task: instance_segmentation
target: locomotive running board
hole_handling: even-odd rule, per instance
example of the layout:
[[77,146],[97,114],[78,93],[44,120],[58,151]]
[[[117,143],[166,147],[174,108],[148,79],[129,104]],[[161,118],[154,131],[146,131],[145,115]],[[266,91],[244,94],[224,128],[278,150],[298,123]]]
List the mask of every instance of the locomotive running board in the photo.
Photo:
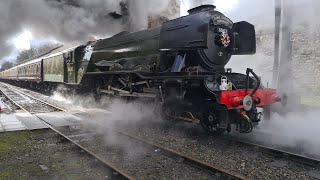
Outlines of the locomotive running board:
[[132,92],[134,93],[127,92],[123,92],[111,90],[99,90],[100,94],[101,93],[117,96],[126,97],[143,97],[152,98],[156,98],[156,94],[146,93],[138,93]]

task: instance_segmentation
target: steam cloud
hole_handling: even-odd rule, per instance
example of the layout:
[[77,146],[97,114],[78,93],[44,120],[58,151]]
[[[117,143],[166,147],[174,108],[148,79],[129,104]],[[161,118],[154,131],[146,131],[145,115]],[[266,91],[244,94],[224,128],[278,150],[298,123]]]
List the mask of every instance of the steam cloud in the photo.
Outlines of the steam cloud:
[[[273,113],[270,121],[262,121],[260,125],[252,133],[248,135],[250,138],[277,146],[286,146],[295,148],[299,147],[304,153],[319,155],[320,142],[318,138],[319,134],[318,127],[320,126],[319,119],[320,114],[317,108],[310,109],[297,109],[293,112],[288,113],[285,115],[280,115],[277,113]],[[273,62],[273,57],[274,13],[274,1],[259,1],[243,0],[233,11],[224,13],[235,22],[243,20],[247,20],[255,25],[258,33],[264,33],[268,35],[258,46],[258,50],[257,54],[250,56],[233,56],[227,66],[233,68],[233,71],[244,73],[247,67],[253,68],[262,79],[264,86],[268,82],[270,88],[271,83]],[[316,31],[319,26],[318,22],[320,2],[315,0],[306,1],[298,0],[290,1],[290,7],[282,7],[291,9],[293,15],[292,20],[294,31],[306,35],[307,41],[315,39],[309,33]],[[109,116],[110,120],[115,120],[129,122],[135,122],[140,119],[147,118],[153,119],[151,114],[143,114],[152,111],[146,110],[142,110],[138,108],[133,104],[127,104],[118,101],[111,104],[109,111],[116,113],[112,116]],[[306,53],[310,53],[309,49],[319,43],[313,43],[305,44],[301,43],[301,35],[294,35],[298,38],[293,42],[294,48],[298,51],[294,51],[294,60],[304,58]],[[105,118],[104,113],[96,113],[93,119],[101,119]],[[127,108],[130,110],[124,115],[123,110]],[[299,75],[307,76],[303,72]],[[301,69],[301,64],[297,66]],[[308,60],[314,61],[315,59],[309,59]]]
[[[311,99],[319,99],[318,89],[320,81],[314,81],[320,71],[320,65],[317,52],[320,48],[318,41],[320,34],[318,32],[320,28],[318,18],[320,14],[318,10],[320,6],[320,2],[315,0],[304,1],[302,0],[296,0],[290,1],[284,0],[286,5],[282,7],[284,11],[291,11],[292,27],[291,37],[293,48],[293,60],[289,65],[293,70],[293,76],[285,77],[293,79],[295,89],[293,89],[297,94],[297,96],[289,96],[289,98],[295,98],[301,94],[303,100],[307,96],[311,96]],[[306,106],[302,106],[298,104],[291,104],[291,111],[281,114],[273,112],[270,121],[263,120],[259,125],[252,133],[244,136],[245,137],[264,144],[283,148],[283,147],[320,158],[319,147],[320,149],[320,142],[318,138],[320,122],[319,120],[320,114],[319,107],[316,107],[317,103],[310,104]],[[257,16],[247,17],[247,21],[252,22],[256,28],[259,42],[257,45],[257,54],[250,56],[233,56],[228,65],[232,67],[234,71],[240,72],[244,72],[247,67],[253,68],[256,73],[262,77],[262,81],[265,86],[268,81],[270,86],[272,78],[273,62],[274,28],[274,2],[270,1],[269,5],[258,1],[254,4],[247,4],[246,9],[251,9],[250,13],[263,9],[262,12],[252,14]],[[284,47],[284,53],[287,53],[289,47]],[[284,91],[291,92],[292,89],[284,89]],[[278,105],[273,109],[281,109]],[[245,0],[240,2],[243,3],[249,2]],[[287,67],[282,67],[281,72]],[[288,17],[283,16],[284,20]],[[283,62],[287,59],[281,59]]]
[[[34,36],[40,39],[51,37],[63,43],[78,42],[83,42],[94,36],[103,37],[107,37],[122,31],[136,31],[146,28],[148,15],[160,14],[168,6],[169,0],[164,0],[160,1],[154,0],[137,0],[133,1],[123,0],[39,0],[11,0],[9,1],[0,1],[0,57],[7,55],[13,49],[12,45],[7,43],[9,39],[26,29],[31,31]],[[112,12],[127,15],[127,17],[115,19],[108,14]],[[121,9],[120,2],[126,4]]]
[[161,116],[159,116],[159,110],[157,106],[153,102],[141,101],[131,101],[127,102],[123,99],[111,98],[104,96],[97,102],[95,99],[93,94],[84,95],[72,94],[67,95],[57,89],[50,97],[53,100],[62,102],[64,104],[72,106],[72,111],[76,113],[80,117],[87,120],[82,123],[87,128],[91,126],[98,131],[104,132],[106,128],[110,128],[115,126],[120,127],[131,127],[137,124],[141,125],[143,124],[148,126],[156,122],[162,122]]
[[[89,37],[98,35],[104,37],[111,35],[124,30],[134,31],[144,29],[146,24],[148,15],[159,14],[163,9],[167,7],[169,0],[162,1],[156,0],[145,0],[125,1],[128,5],[128,17],[121,19],[115,19],[108,15],[112,12],[122,13],[120,4],[121,0],[22,0],[0,1],[0,57],[7,55],[12,48],[6,41],[11,37],[19,33],[24,29],[29,29],[36,37],[53,37],[58,40],[63,42],[84,41]],[[257,136],[253,134],[252,138],[257,138],[265,142],[267,140],[272,144],[292,146],[301,145],[301,142],[305,142],[303,148],[313,154],[319,151],[320,143],[317,138],[319,135],[318,127],[320,126],[319,119],[320,114],[318,110],[297,111],[284,116],[274,113],[270,122],[262,122],[260,125],[261,129],[270,134],[277,132],[284,138],[273,138]],[[272,35],[274,24],[274,0],[255,1],[249,0],[241,0],[237,7],[232,11],[224,13],[235,22],[245,20],[253,23],[258,31],[269,31]],[[262,52],[265,47],[273,47],[273,41],[269,41],[267,45],[262,48],[258,46],[258,54],[251,56],[235,56],[230,60],[229,67],[233,67],[235,72],[244,72],[247,67],[253,68],[266,84],[267,80],[271,85],[271,80],[273,57]],[[316,0],[290,0],[290,7],[294,15],[293,20],[294,27],[300,29],[302,33],[307,34],[319,26],[320,1]],[[114,101],[111,105],[109,110],[115,114],[109,117],[114,120],[124,120],[129,121],[152,117],[150,109],[139,108],[134,104],[128,104]],[[101,113],[101,116],[96,113],[95,118],[105,117],[105,113]],[[299,51],[295,56],[301,57],[305,52]],[[85,101],[85,109],[90,104]],[[123,109],[128,109],[125,114]],[[315,37],[308,37],[311,39]],[[319,44],[312,44],[315,46]]]

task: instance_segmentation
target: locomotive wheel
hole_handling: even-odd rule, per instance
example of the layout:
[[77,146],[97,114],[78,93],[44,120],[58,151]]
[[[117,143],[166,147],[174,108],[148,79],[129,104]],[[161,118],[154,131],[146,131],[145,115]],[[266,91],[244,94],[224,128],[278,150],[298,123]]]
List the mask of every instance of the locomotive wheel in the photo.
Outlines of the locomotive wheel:
[[211,105],[205,105],[202,111],[201,119],[200,123],[202,127],[205,131],[211,135],[215,136],[220,135],[226,130],[224,129],[219,128],[220,126],[220,121],[219,117],[217,113],[215,113],[214,107]]

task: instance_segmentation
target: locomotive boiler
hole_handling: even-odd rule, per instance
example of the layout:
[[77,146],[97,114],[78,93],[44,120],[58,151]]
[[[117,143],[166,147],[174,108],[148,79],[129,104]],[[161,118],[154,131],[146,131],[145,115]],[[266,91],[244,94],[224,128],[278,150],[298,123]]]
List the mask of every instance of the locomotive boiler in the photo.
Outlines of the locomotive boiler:
[[[254,54],[256,50],[255,30],[253,25],[245,21],[234,23],[220,12],[216,11],[214,5],[204,5],[189,10],[189,15],[166,22],[158,27],[137,32],[122,32],[109,38],[87,43],[66,51],[34,60],[42,69],[36,72],[40,74],[37,84],[47,87],[53,84],[63,83],[71,86],[80,85],[99,94],[104,94],[129,98],[153,99],[157,103],[161,105],[162,113],[167,118],[177,119],[200,124],[209,133],[215,135],[231,130],[231,125],[235,124],[238,131],[245,133],[252,132],[254,121],[259,123],[262,113],[257,111],[257,107],[268,109],[270,105],[280,100],[275,89],[267,89],[262,86],[259,78],[249,67],[245,74],[234,73],[225,67],[232,55],[243,55]],[[25,71],[9,69],[6,73],[11,70],[14,75],[15,70],[20,73],[10,80],[29,81],[31,79],[23,79]],[[24,68],[22,64],[17,68]],[[2,71],[1,78],[5,76]]]
[[[189,10],[190,15],[182,17],[163,23],[162,26],[133,33],[122,32],[110,38],[100,40],[91,45],[88,49],[92,49],[90,57],[90,62],[96,69],[112,71],[114,66],[121,68],[119,70],[148,71],[152,68],[158,72],[162,72],[172,68],[172,64],[176,58],[182,58],[184,63],[184,68],[198,66],[207,71],[224,72],[224,67],[230,59],[231,55],[250,54],[254,54],[256,47],[254,26],[246,22],[242,22],[234,23],[220,12],[214,10],[215,7],[211,5],[205,5]],[[170,71],[180,71],[181,68],[176,67]],[[159,67],[151,67],[153,66],[161,66]]]

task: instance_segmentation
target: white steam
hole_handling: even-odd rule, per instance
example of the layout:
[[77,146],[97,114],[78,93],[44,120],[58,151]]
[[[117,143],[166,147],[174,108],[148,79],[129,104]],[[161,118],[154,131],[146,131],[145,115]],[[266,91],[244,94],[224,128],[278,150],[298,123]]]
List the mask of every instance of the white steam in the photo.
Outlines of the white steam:
[[161,118],[158,113],[158,109],[153,102],[141,101],[127,101],[124,99],[111,98],[104,96],[100,99],[98,101],[95,99],[93,94],[81,95],[75,93],[67,95],[60,91],[56,91],[49,97],[52,99],[63,103],[67,105],[69,104],[72,105],[72,111],[78,113],[81,117],[82,115],[85,119],[89,119],[89,123],[97,124],[101,127],[108,127],[116,123],[119,125],[125,125],[123,126],[133,125],[138,122],[146,120],[146,122],[157,122],[161,120]]
[[[320,28],[318,18],[320,14],[318,10],[320,6],[319,1],[313,0],[308,1],[296,0],[290,1],[288,6],[282,6],[283,10],[291,11],[292,19],[292,35],[291,37],[293,49],[293,60],[289,65],[293,70],[293,76],[278,83],[285,83],[286,80],[293,80],[294,89],[293,90],[296,94],[288,97],[290,99],[301,99],[302,105],[298,102],[291,102],[288,106],[292,108],[290,111],[282,112],[282,108],[279,104],[273,107],[273,110],[278,111],[271,114],[271,121],[263,120],[254,130],[252,134],[244,135],[245,137],[264,144],[292,150],[296,152],[308,154],[320,158],[320,141],[318,137],[320,136],[320,110],[319,106],[320,95],[319,91],[320,83],[320,79],[316,76],[320,74],[320,63],[317,58],[320,47],[318,42],[320,35],[319,30]],[[227,66],[232,67],[234,71],[243,73],[247,67],[252,68],[258,75],[262,77],[262,81],[265,86],[267,80],[270,88],[272,77],[273,66],[274,36],[274,2],[270,1],[270,5],[265,8],[259,7],[265,3],[259,4],[260,0],[252,4],[248,4],[247,9],[253,9],[254,11],[247,11],[247,13],[253,13],[248,21],[252,20],[257,28],[257,54],[250,56],[233,56]],[[291,92],[292,89],[286,89],[283,91]],[[255,14],[255,10],[261,11]],[[286,53],[288,50],[286,49],[282,52]]]
[[[134,1],[122,0],[49,0],[11,0],[9,1],[0,1],[0,42],[1,46],[0,51],[0,57],[7,55],[14,46],[6,41],[12,38],[24,30],[30,31],[34,37],[48,39],[52,38],[63,43],[76,43],[88,41],[92,37],[107,37],[122,31],[135,31],[147,28],[147,23],[148,16],[159,14],[168,8],[169,0],[158,1],[156,0],[138,0]],[[108,14],[114,12],[124,15],[122,18],[116,19]],[[121,2],[125,4],[124,6],[119,5]]]
[[[262,121],[258,127],[249,137],[267,144],[297,148],[306,153],[320,155],[319,126],[320,128],[320,113],[319,108],[311,107],[315,104],[309,104],[302,109],[301,105],[293,111],[281,116],[277,113],[273,113],[270,121]],[[259,1],[245,0],[239,2],[235,8],[231,11],[225,14],[236,22],[242,20],[246,20],[253,23],[257,28],[258,35],[264,36],[267,38],[261,38],[257,48],[257,54],[250,56],[233,56],[227,66],[232,67],[234,72],[244,73],[246,68],[252,68],[258,75],[262,77],[262,81],[266,87],[266,82],[271,85],[273,61],[274,15],[274,1],[269,0]],[[295,83],[300,84],[302,79],[309,79],[315,74],[320,74],[320,66],[317,52],[320,52],[319,40],[319,20],[318,22],[320,1],[314,0],[305,1],[299,0],[293,0],[290,7],[293,14],[293,26],[294,31],[293,46],[293,66]],[[105,8],[94,9],[93,7],[88,9],[80,9],[74,21],[62,21],[63,18],[58,16],[57,21],[62,23],[53,22],[52,26],[44,27],[37,29],[40,34],[47,31],[54,34],[61,33],[61,38],[66,34],[68,38],[76,38],[83,37],[81,34],[87,35],[91,33],[102,34],[106,32],[110,32],[119,31],[118,26],[123,27],[123,22],[118,22],[107,18],[101,21],[96,21],[97,12],[105,12]],[[101,127],[110,125],[109,122],[123,122],[124,124],[131,125],[144,119],[152,120],[157,119],[151,107],[130,102],[103,100],[98,108],[106,110],[89,114],[87,118],[97,123]],[[153,11],[154,5],[161,7],[164,4],[146,3],[142,1],[137,1],[137,7],[130,6],[132,14],[129,17],[127,22],[140,21],[134,24],[138,27],[130,26],[134,29],[140,29],[145,22],[139,17],[145,17],[148,11]],[[92,98],[82,100],[79,96],[72,99],[65,99],[66,101],[80,105],[83,109],[94,108]],[[303,88],[309,93],[314,90],[316,86],[303,86],[311,84],[308,82],[299,86],[309,88]],[[77,25],[78,27],[78,22],[82,23],[77,31],[69,32],[64,32]],[[36,16],[37,22],[46,21],[50,22],[49,19]],[[116,3],[109,5],[107,9],[111,10],[112,5],[115,9],[119,8]],[[82,18],[88,11],[95,15]],[[95,6],[94,3],[87,3],[85,6]],[[107,4],[99,4],[102,8]],[[53,9],[59,13],[59,9]],[[94,27],[100,27],[102,28],[92,29]],[[69,16],[74,16],[70,12]],[[48,28],[52,29],[55,31],[48,30]],[[78,7],[69,7],[73,9]],[[1,25],[0,29],[5,27]],[[56,25],[64,27],[55,27]],[[319,95],[313,99],[319,98]],[[58,96],[54,98],[62,98]],[[37,25],[44,24],[43,22]]]
[[74,102],[72,100],[67,98],[60,93],[59,93],[55,91],[53,94],[50,98],[56,101],[62,102],[67,104],[71,104]]
[[308,110],[304,110],[297,112],[290,112],[283,115],[276,113],[272,113],[271,120],[263,120],[254,130],[251,134],[243,135],[244,137],[265,145],[287,150],[291,151],[295,153],[303,154],[318,158],[320,158],[320,139],[318,138],[319,134],[320,121],[319,116],[319,109],[310,109]]

